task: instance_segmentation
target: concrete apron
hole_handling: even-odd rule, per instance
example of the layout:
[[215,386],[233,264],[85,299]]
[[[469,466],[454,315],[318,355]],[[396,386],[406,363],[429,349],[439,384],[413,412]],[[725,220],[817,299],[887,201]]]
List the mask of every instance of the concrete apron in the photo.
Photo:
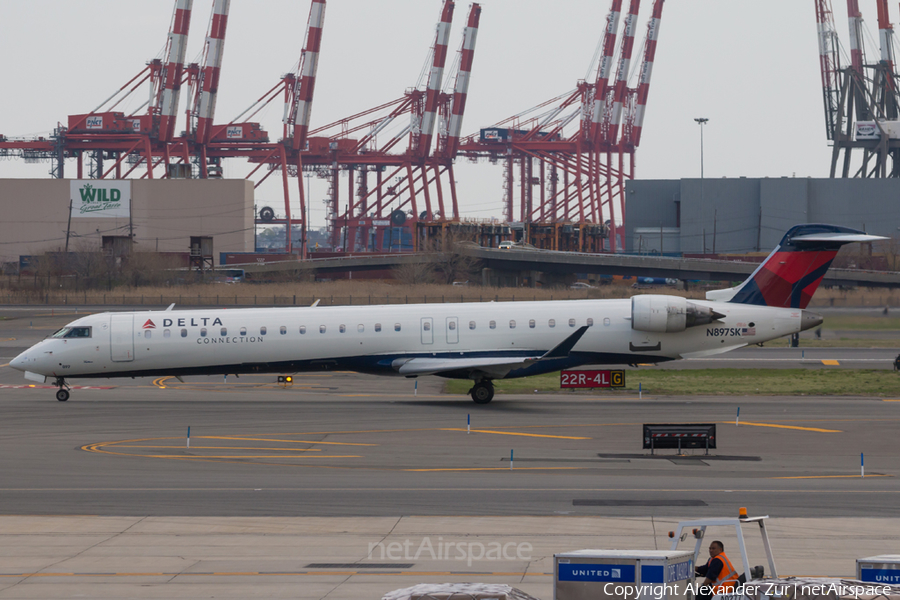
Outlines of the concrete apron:
[[[243,598],[252,597],[345,600],[379,599],[385,592],[419,583],[468,582],[506,583],[544,600],[552,598],[553,553],[581,549],[668,549],[672,542],[666,535],[678,525],[676,519],[564,517],[402,517],[292,518],[4,516],[0,518],[0,599],[73,597],[112,598]],[[900,547],[900,521],[893,519],[841,518],[825,519],[769,519],[768,527],[779,576],[855,576],[855,558],[897,552]],[[757,527],[744,526],[751,565],[767,565]],[[740,561],[733,535],[724,530],[709,529],[708,539],[721,539],[734,562]],[[680,545],[681,549],[693,549],[693,538]]]

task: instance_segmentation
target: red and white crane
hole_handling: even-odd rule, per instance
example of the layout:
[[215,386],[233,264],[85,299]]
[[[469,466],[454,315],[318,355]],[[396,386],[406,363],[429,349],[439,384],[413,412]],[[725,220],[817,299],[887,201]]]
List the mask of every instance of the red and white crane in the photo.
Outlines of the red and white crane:
[[308,22],[304,47],[293,86],[290,90],[290,97],[286,103],[285,124],[285,138],[290,138],[292,142],[291,146],[293,150],[301,150],[305,148],[308,136],[313,98],[323,29],[326,4],[326,0],[312,0]]
[[430,152],[436,122],[446,60],[448,52],[449,39],[455,5],[454,0],[445,0],[442,7],[441,16],[436,29],[436,34],[432,52],[433,57],[427,83],[424,107],[421,115],[413,114],[412,140],[412,151],[420,158],[426,157]]
[[617,35],[621,13],[622,0],[613,0],[607,19],[607,24],[602,43],[602,53],[598,67],[593,93],[593,104],[591,112],[591,125],[587,135],[590,140],[600,140],[602,135],[601,128],[604,116],[604,111],[609,93],[609,81],[611,76],[614,59]]
[[[204,146],[210,142],[217,98],[220,74],[222,65],[228,16],[231,0],[214,0],[205,45],[203,59],[196,90],[193,97],[192,108],[191,112],[194,124],[193,138],[196,143]],[[205,171],[206,165],[205,158],[201,163],[201,169]],[[204,172],[202,176],[207,177]]]
[[453,95],[450,104],[448,121],[442,124],[442,130],[446,130],[446,142],[439,144],[438,152],[440,156],[447,158],[455,158],[459,147],[463,121],[474,57],[481,12],[481,5],[473,3],[468,14],[467,25],[464,30],[462,42],[459,52],[459,65],[455,79]]
[[183,76],[186,49],[191,18],[193,0],[176,0],[166,48],[166,57],[159,75],[158,86],[151,113],[158,115],[158,140],[164,143],[173,140],[178,111],[178,105]]
[[613,94],[612,104],[606,112],[609,124],[603,141],[609,144],[616,144],[618,140],[619,127],[621,123],[633,50],[636,26],[640,5],[640,0],[631,0],[629,10],[624,23],[623,43],[621,48]]
[[665,0],[655,0],[651,17],[648,23],[647,36],[645,42],[643,59],[640,71],[640,78],[637,90],[636,104],[633,111],[626,120],[626,130],[624,134],[624,143],[635,147],[639,146],[641,137],[655,58],[663,7]]

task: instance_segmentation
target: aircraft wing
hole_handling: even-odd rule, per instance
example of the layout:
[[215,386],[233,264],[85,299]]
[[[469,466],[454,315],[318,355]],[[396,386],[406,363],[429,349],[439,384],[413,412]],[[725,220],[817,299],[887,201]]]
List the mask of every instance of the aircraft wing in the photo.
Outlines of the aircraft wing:
[[391,364],[401,375],[428,375],[452,371],[482,371],[491,375],[496,378],[503,378],[510,370],[533,363],[540,359],[540,355],[526,358],[510,357],[450,358],[425,358],[397,359]]
[[403,375],[427,375],[455,371],[478,371],[483,372],[495,378],[502,378],[511,370],[532,364],[541,360],[566,357],[588,329],[588,326],[582,326],[556,346],[550,350],[541,354],[536,353],[532,356],[524,356],[511,357],[507,356],[485,357],[462,357],[458,358],[446,357],[428,357],[398,358],[392,362],[392,367]]

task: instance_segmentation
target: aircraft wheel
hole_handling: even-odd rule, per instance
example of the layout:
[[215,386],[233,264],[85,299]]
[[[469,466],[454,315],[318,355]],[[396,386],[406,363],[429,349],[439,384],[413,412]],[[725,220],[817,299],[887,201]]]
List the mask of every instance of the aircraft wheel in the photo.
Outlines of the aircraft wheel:
[[69,398],[70,394],[68,390],[64,389],[59,389],[56,394],[56,397],[58,401],[63,402],[67,401]]
[[482,381],[475,384],[470,392],[473,400],[479,404],[486,404],[490,403],[494,395],[494,389],[492,383],[489,381]]

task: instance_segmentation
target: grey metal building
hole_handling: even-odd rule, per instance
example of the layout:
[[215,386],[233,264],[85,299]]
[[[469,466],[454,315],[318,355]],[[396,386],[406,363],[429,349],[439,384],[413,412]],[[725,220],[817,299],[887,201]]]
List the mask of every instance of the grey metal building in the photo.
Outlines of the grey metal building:
[[895,237],[900,233],[900,179],[870,179],[750,178],[724,179],[634,180],[626,183],[626,218],[625,247],[627,252],[677,253],[694,254],[768,252],[779,242],[787,229],[798,223],[827,223],[863,229],[872,234]]

